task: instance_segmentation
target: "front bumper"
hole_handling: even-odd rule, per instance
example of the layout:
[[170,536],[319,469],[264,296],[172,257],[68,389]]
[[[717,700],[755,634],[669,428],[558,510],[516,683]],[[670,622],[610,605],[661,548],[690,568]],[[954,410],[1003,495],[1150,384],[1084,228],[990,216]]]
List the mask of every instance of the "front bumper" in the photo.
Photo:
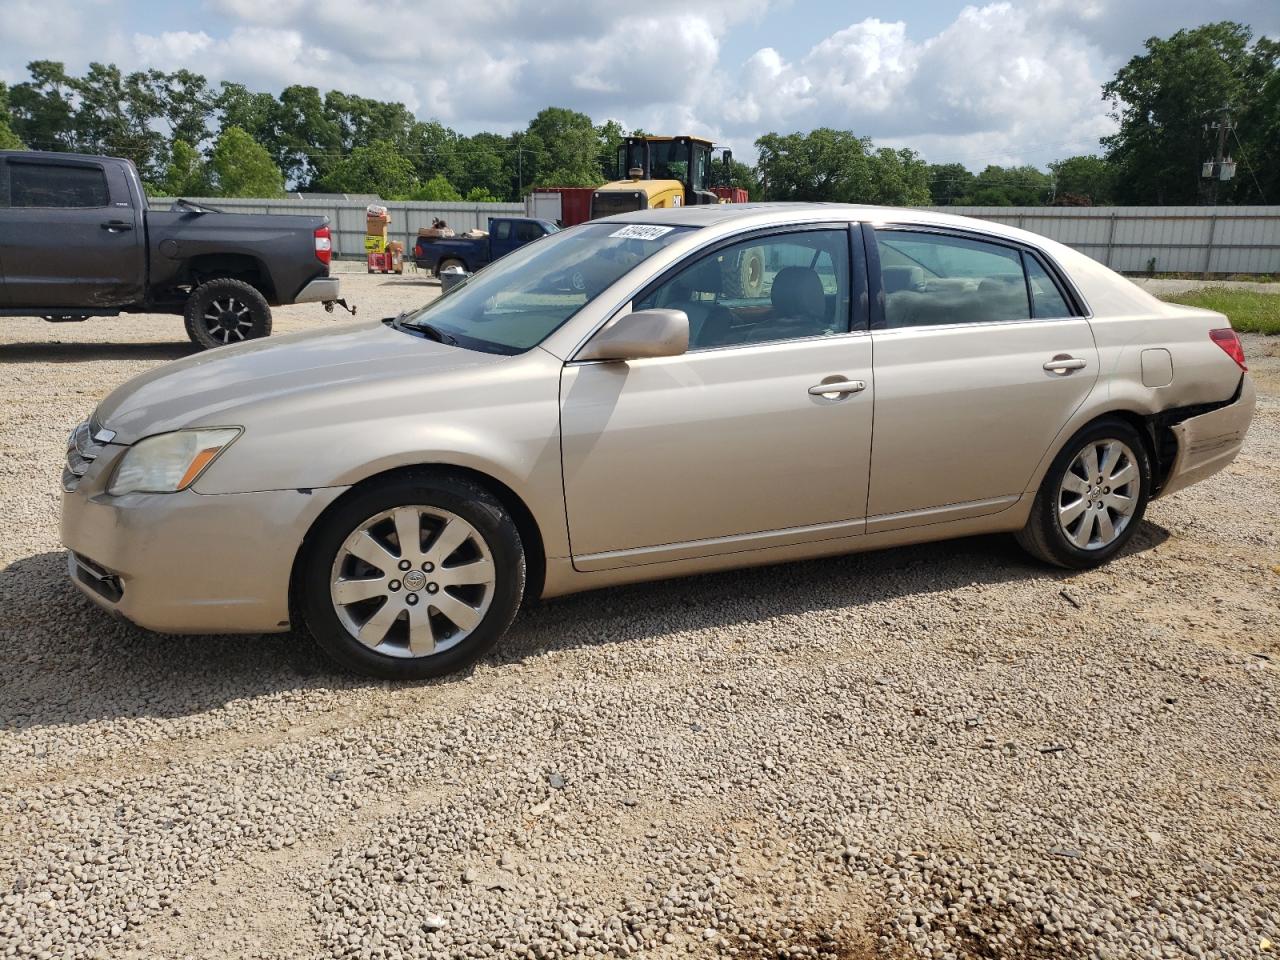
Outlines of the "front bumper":
[[304,286],[294,298],[293,303],[324,302],[335,301],[339,299],[339,278],[330,276],[314,279]]
[[1256,407],[1256,388],[1247,373],[1241,380],[1239,394],[1233,402],[1198,416],[1194,416],[1169,426],[1177,442],[1177,453],[1160,493],[1162,497],[1195,483],[1223,469],[1233,461],[1241,449]]
[[190,490],[173,494],[132,494],[114,498],[97,488],[110,469],[96,467],[75,490],[63,492],[61,540],[71,553],[68,560],[71,579],[92,601],[147,629],[168,633],[239,633],[277,632],[289,629],[289,587],[294,559],[305,535],[321,512],[347,488],[288,490],[240,494],[201,495]]

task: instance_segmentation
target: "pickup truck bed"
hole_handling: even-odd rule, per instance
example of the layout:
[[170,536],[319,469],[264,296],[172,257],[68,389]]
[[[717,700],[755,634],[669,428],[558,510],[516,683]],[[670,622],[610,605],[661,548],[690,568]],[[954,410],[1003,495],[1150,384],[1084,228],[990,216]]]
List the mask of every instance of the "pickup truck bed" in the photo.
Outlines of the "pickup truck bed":
[[473,272],[517,248],[560,229],[550,221],[531,218],[514,218],[489,218],[489,235],[482,237],[419,237],[414,247],[414,257],[418,268],[437,274],[453,265],[466,272]]

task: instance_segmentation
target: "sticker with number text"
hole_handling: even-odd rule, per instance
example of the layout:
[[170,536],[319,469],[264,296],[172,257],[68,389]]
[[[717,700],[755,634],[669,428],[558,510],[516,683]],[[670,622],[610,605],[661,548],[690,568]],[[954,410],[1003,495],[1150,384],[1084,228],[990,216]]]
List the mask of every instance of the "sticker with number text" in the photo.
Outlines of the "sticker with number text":
[[655,240],[672,231],[674,227],[662,226],[633,224],[621,228],[610,234],[610,238],[634,239],[639,240]]

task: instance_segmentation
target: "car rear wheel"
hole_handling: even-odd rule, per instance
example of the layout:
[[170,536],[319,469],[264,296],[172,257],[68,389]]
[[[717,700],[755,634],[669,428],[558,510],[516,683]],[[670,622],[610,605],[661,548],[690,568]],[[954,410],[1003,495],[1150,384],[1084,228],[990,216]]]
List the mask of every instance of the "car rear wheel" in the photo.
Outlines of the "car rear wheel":
[[191,340],[206,349],[268,336],[271,331],[272,319],[269,305],[261,293],[247,282],[228,278],[222,278],[208,281],[196,287],[188,299],[184,313],[186,330]]
[[482,486],[447,474],[398,479],[358,493],[323,520],[303,561],[301,602],[307,625],[320,646],[345,669],[387,679],[419,679],[451,673],[478,659],[496,643],[511,624],[523,596],[526,570],[523,548],[516,526],[502,505]]
[[1062,449],[1045,476],[1025,528],[1016,535],[1020,545],[1032,555],[1048,563],[1067,568],[1084,569],[1105,563],[1123,548],[1141,522],[1150,493],[1152,473],[1150,459],[1141,435],[1126,421],[1107,418],[1085,428]]

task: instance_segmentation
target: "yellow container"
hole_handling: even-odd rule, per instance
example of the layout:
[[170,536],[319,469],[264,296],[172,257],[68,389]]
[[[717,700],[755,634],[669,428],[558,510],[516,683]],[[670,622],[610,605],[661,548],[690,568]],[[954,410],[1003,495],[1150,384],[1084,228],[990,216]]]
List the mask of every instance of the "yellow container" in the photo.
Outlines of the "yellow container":
[[382,253],[386,251],[388,242],[386,236],[366,236],[364,242],[364,247],[366,252],[375,253]]

